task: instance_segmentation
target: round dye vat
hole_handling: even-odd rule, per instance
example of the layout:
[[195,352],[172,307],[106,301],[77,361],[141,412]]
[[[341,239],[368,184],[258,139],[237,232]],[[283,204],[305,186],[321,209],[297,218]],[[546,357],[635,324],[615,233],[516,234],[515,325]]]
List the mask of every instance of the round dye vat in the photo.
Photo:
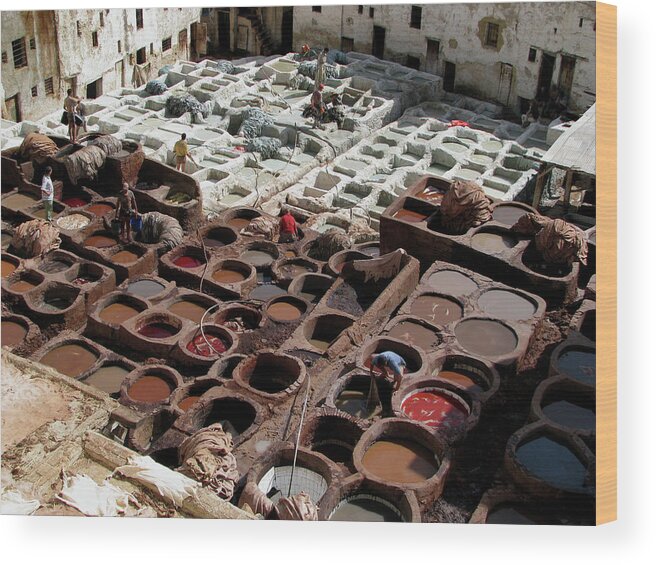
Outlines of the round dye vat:
[[473,180],[479,177],[481,173],[473,169],[463,168],[455,174],[456,177],[467,180]]
[[457,339],[462,346],[470,352],[484,356],[495,356],[507,354],[513,351],[517,346],[518,340],[514,332],[504,325],[499,322],[490,320],[470,319],[462,322],[457,325],[455,329],[455,334]]
[[59,311],[64,310],[71,306],[73,300],[69,298],[58,297],[54,296],[51,296],[46,298],[45,299],[41,309],[48,311]]
[[106,365],[94,372],[84,380],[84,383],[90,385],[111,395],[119,392],[122,383],[125,379],[129,372],[129,370],[119,365]]
[[435,389],[433,390],[425,390],[413,393],[406,397],[401,404],[401,410],[411,419],[425,424],[433,428],[440,428],[454,431],[464,426],[469,414],[465,402]]
[[470,392],[475,393],[483,392],[483,388],[468,374],[462,371],[443,370],[438,373],[436,377],[461,386]]
[[141,311],[136,308],[127,304],[119,302],[114,302],[100,311],[99,316],[102,320],[110,324],[116,325],[120,324],[138,314]]
[[100,204],[93,204],[86,208],[87,211],[97,216],[103,216],[110,212],[114,211],[114,207],[108,204],[98,203]]
[[173,264],[181,268],[189,269],[198,267],[203,265],[204,261],[196,257],[189,255],[183,255],[173,260]]
[[580,382],[591,385],[595,384],[596,378],[596,353],[590,350],[574,349],[570,349],[558,358],[557,364],[557,368],[560,373]]
[[476,283],[469,277],[457,271],[448,270],[434,272],[428,279],[428,284],[437,290],[455,296],[465,296],[474,292],[478,287]]
[[53,348],[40,359],[40,363],[50,366],[59,372],[71,377],[77,377],[91,368],[96,362],[98,358],[97,354],[86,347],[76,344],[68,344]]
[[413,441],[397,439],[393,440],[380,440],[373,443],[365,453],[362,460],[363,467],[372,474],[385,481],[405,484],[422,482],[435,475],[438,469],[438,463],[434,454],[427,448]]
[[475,154],[470,157],[471,161],[472,161],[478,164],[487,165],[491,164],[494,160],[492,158],[486,155],[480,154]]
[[571,491],[585,491],[586,469],[584,465],[572,451],[565,445],[547,436],[540,436],[519,446],[516,452],[517,460],[530,474],[556,488]]
[[576,429],[594,429],[596,424],[596,416],[594,411],[566,400],[559,400],[548,404],[542,407],[542,411],[547,418],[553,422],[567,428]]
[[199,324],[203,315],[207,308],[192,301],[182,300],[171,305],[168,309],[172,313],[192,321]]
[[242,272],[235,270],[227,268],[223,268],[215,271],[212,275],[212,277],[216,282],[228,284],[232,284],[240,282],[246,280],[246,276]]
[[72,197],[64,199],[61,201],[68,206],[74,208],[78,208],[84,206],[88,203],[88,201],[79,197]]
[[186,412],[200,400],[200,396],[188,396],[178,403],[178,407],[181,411]]
[[502,253],[514,247],[518,242],[516,238],[510,235],[487,232],[479,232],[472,236],[471,244],[473,248],[483,252],[493,254]]
[[158,322],[148,324],[142,327],[138,331],[138,333],[148,338],[155,339],[166,339],[177,334],[179,330],[173,326],[166,323]]
[[493,220],[509,226],[513,225],[523,216],[528,213],[528,211],[518,206],[506,205],[500,205],[493,209],[492,216]]
[[504,290],[488,290],[481,295],[478,300],[478,305],[483,311],[491,316],[503,319],[512,320],[526,320],[532,317],[535,313],[537,309],[534,303],[516,293]]
[[329,521],[377,522],[401,522],[403,521],[398,511],[391,504],[384,502],[378,498],[373,498],[366,495],[357,495],[340,503],[330,516]]
[[22,293],[26,292],[36,287],[38,283],[34,283],[28,280],[24,279],[20,279],[10,285],[9,289],[13,291],[13,292]]
[[392,216],[401,220],[413,223],[417,223],[425,221],[428,216],[429,215],[402,208]]
[[10,233],[6,232],[1,232],[0,237],[0,246],[4,249],[9,246],[13,238],[13,237]]
[[372,246],[367,246],[359,248],[358,251],[367,255],[368,255],[373,258],[381,256],[380,255],[380,249],[379,245],[370,245]]
[[493,140],[488,140],[480,143],[481,147],[487,151],[498,151],[502,149],[503,145],[501,141]]
[[77,214],[72,214],[58,218],[56,221],[57,226],[65,230],[73,230],[80,229],[85,227],[90,224],[90,219],[85,215],[75,213]]
[[288,264],[280,266],[280,270],[286,278],[294,278],[302,274],[313,272],[311,268],[300,264]]
[[27,335],[28,331],[22,324],[8,320],[6,321],[1,321],[1,334],[0,332],[2,346],[12,347],[22,342]]
[[427,295],[418,297],[412,304],[410,313],[438,325],[445,325],[461,318],[463,314],[462,306],[454,300],[438,296]]
[[92,235],[85,240],[83,244],[86,247],[103,248],[107,248],[112,247],[118,244],[118,241],[114,238],[109,236],[101,235]]
[[240,259],[256,267],[263,267],[271,264],[274,260],[273,255],[265,251],[261,250],[252,249],[244,252],[240,255]]
[[441,147],[454,152],[464,152],[468,150],[468,147],[462,144],[451,142],[446,142],[441,145]]
[[380,412],[382,408],[380,403],[368,402],[368,392],[353,390],[347,388],[339,394],[335,401],[335,407],[355,417],[362,419],[368,419]]
[[419,324],[411,321],[404,321],[392,328],[388,334],[389,336],[414,345],[419,347],[425,351],[429,351],[439,345],[439,338],[434,332]]
[[54,260],[47,260],[39,265],[39,270],[45,273],[52,274],[64,271],[70,268],[71,264],[64,261]]
[[271,317],[283,321],[292,321],[298,319],[303,315],[303,311],[298,307],[288,302],[280,301],[270,305],[267,309],[267,314]]
[[168,382],[161,378],[153,375],[145,375],[139,379],[127,389],[127,395],[135,401],[145,403],[151,403],[160,402],[166,399],[170,396],[172,389]]
[[111,260],[116,263],[123,264],[130,264],[135,262],[139,259],[138,255],[132,252],[127,250],[123,250],[115,254],[111,258]]
[[286,294],[286,290],[276,285],[268,284],[259,285],[250,293],[249,298],[254,300],[267,301],[275,297],[281,296]]
[[17,267],[13,262],[6,260],[2,259],[1,262],[1,274],[2,278],[5,278],[12,274],[16,269]]
[[230,219],[226,224],[238,231],[249,226],[251,220],[244,218],[237,217]]
[[213,357],[222,354],[228,349],[229,345],[228,343],[218,336],[205,333],[205,337],[201,334],[196,336],[187,344],[186,349],[196,355],[206,357]]
[[297,257],[297,253],[295,251],[291,250],[288,250],[283,253],[283,257],[287,259],[292,259]]
[[537,522],[525,515],[521,508],[517,508],[509,505],[500,505],[489,512],[486,521],[487,524],[506,524],[529,525],[537,524]]
[[164,285],[156,281],[146,279],[142,279],[129,284],[127,288],[127,292],[144,298],[148,298],[156,295],[160,293],[165,289]]

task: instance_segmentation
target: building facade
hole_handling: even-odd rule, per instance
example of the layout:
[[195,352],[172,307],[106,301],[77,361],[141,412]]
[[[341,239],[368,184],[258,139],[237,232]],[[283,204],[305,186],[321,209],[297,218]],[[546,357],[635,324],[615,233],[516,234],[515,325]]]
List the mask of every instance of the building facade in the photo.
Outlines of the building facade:
[[303,43],[371,54],[444,77],[445,89],[500,103],[516,113],[526,110],[532,99],[556,93],[566,100],[568,110],[581,114],[595,102],[595,51],[596,47],[595,4],[590,2],[535,3],[359,5],[335,6],[299,6],[294,8],[294,47],[297,51]]
[[204,27],[200,23],[201,8],[165,8],[161,9],[115,9],[2,12],[2,80],[3,118],[15,121],[38,119],[60,108],[68,88],[72,88],[79,97],[94,98],[117,88],[136,86],[156,76],[160,67],[182,59],[193,59],[205,54],[206,42]]

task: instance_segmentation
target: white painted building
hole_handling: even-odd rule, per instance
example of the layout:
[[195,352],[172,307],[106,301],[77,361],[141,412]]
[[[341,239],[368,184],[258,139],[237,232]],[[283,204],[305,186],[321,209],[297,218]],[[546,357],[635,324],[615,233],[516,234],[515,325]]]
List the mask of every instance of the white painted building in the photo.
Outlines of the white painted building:
[[298,6],[294,8],[294,49],[298,51],[303,43],[366,53],[442,76],[445,89],[500,103],[516,112],[525,111],[530,101],[541,93],[547,96],[553,84],[565,94],[569,111],[583,113],[595,100],[596,11],[594,2],[536,2],[538,3],[358,5],[334,6]]
[[139,84],[156,76],[159,68],[182,59],[195,58],[205,53],[206,41],[204,26],[199,25],[201,8],[163,8],[159,9],[112,9],[2,12],[2,63],[3,117],[15,121],[37,119],[61,107],[68,88],[73,88],[82,98],[94,98],[117,88]]

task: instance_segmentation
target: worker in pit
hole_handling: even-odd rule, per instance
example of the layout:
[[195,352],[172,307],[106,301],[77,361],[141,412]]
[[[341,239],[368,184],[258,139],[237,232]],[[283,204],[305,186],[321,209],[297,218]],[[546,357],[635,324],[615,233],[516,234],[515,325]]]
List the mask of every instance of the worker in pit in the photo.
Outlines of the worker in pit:
[[372,379],[377,377],[387,379],[389,376],[389,371],[391,371],[393,376],[394,381],[393,392],[395,392],[399,389],[406,367],[406,363],[404,359],[393,351],[385,351],[378,354],[372,354],[369,359],[369,363],[370,375]]
[[324,84],[319,84],[315,89],[311,97],[309,110],[308,114],[313,117],[314,121],[313,127],[324,129],[324,127],[321,123],[323,119],[323,114],[325,113],[326,109],[323,99],[322,93],[324,88]]
[[181,133],[181,139],[175,143],[174,148],[176,167],[177,171],[186,172],[186,161],[188,157],[198,168],[198,165],[190,153],[188,145],[186,139],[186,133]]
[[280,217],[279,224],[279,230],[280,234],[279,239],[279,243],[292,243],[297,239],[298,235],[297,223],[296,223],[295,219],[289,210],[282,207],[278,216]]
[[138,211],[135,197],[133,192],[129,189],[129,185],[124,182],[118,200],[115,217],[120,223],[120,238],[129,243],[132,241],[131,236],[131,221],[134,216],[138,215]]

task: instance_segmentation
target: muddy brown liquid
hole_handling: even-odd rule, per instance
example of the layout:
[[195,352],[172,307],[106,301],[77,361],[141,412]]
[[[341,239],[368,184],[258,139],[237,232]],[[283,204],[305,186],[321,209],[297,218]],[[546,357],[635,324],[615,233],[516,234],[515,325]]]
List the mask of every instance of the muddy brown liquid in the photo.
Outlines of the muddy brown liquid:
[[517,240],[513,237],[509,235],[485,232],[473,234],[471,244],[473,248],[483,252],[493,254],[502,253],[513,247],[517,244]]
[[174,314],[192,321],[199,324],[203,315],[207,308],[194,302],[182,300],[173,304],[169,307],[169,311]]
[[266,301],[272,298],[280,296],[286,294],[286,290],[276,285],[270,284],[263,284],[258,286],[250,292],[249,298],[262,301]]
[[172,389],[168,382],[159,377],[151,375],[144,375],[128,388],[127,393],[134,401],[145,403],[151,403],[160,402],[168,398],[172,391]]
[[215,271],[212,275],[212,278],[216,281],[220,283],[232,284],[240,282],[246,279],[245,275],[238,271],[226,268]]
[[342,391],[335,401],[335,407],[355,417],[363,419],[368,419],[381,410],[380,404],[373,402],[369,403],[369,396],[368,392],[347,389]]
[[198,396],[188,396],[178,403],[178,408],[184,412],[188,411],[189,409],[199,401],[200,397]]
[[309,343],[316,348],[323,352],[325,352],[329,347],[331,343],[331,341],[330,341],[314,338],[308,340]]
[[20,279],[13,283],[8,288],[13,291],[18,293],[22,293],[30,290],[37,286],[37,284],[25,279]]
[[250,222],[250,219],[236,217],[231,219],[227,223],[230,227],[234,228],[238,231],[249,226]]
[[438,378],[457,384],[471,392],[483,392],[483,390],[471,377],[466,374],[461,372],[445,370],[438,373]]
[[129,370],[123,367],[116,365],[108,365],[100,368],[84,380],[84,383],[110,394],[117,394],[120,390],[121,384],[129,372]]
[[413,303],[411,307],[411,314],[415,315],[437,325],[445,325],[461,318],[463,314],[463,310],[459,303],[449,299],[437,296],[432,296],[419,296]]
[[27,334],[27,329],[22,324],[11,321],[1,321],[1,338],[2,346],[12,347],[22,342]]
[[99,312],[99,317],[104,321],[110,324],[117,325],[122,323],[139,313],[139,309],[120,302],[111,304]]
[[474,292],[478,287],[476,283],[470,278],[460,272],[451,270],[445,270],[436,272],[429,277],[427,283],[433,288],[441,292],[455,296],[465,296]]
[[103,248],[107,248],[112,247],[118,244],[117,240],[111,237],[102,235],[92,235],[86,239],[83,243],[85,247]]
[[410,321],[404,321],[392,328],[388,335],[392,337],[417,346],[426,351],[430,351],[439,344],[439,338],[435,333],[421,325]]
[[115,254],[110,259],[116,263],[123,264],[130,264],[135,262],[140,258],[137,254],[127,250],[123,250]]
[[270,316],[278,320],[287,321],[295,320],[301,317],[303,313],[301,309],[294,305],[283,301],[272,304],[268,307],[267,312]]
[[3,259],[2,261],[1,259],[1,274],[2,278],[5,278],[12,274],[16,269],[17,267],[14,263]]
[[67,344],[53,349],[40,359],[41,363],[49,366],[62,373],[71,377],[77,377],[92,367],[99,357],[96,354],[84,346],[76,344]]
[[522,216],[528,213],[528,211],[518,206],[505,205],[503,206],[498,206],[493,210],[492,219],[506,225],[511,226],[515,224]]
[[388,506],[376,500],[367,498],[355,498],[343,503],[329,516],[329,521],[377,522],[400,522],[402,521],[397,512]]
[[114,209],[111,205],[105,204],[94,204],[85,209],[96,216],[103,216],[110,212],[114,211]]
[[457,339],[462,346],[470,352],[484,356],[492,356],[503,355],[511,352],[517,347],[518,341],[516,335],[508,328],[498,322],[487,320],[470,319],[462,322],[456,326],[455,333]]
[[271,254],[265,251],[257,250],[254,249],[243,252],[240,256],[240,259],[256,267],[263,267],[272,263],[274,258]]
[[425,214],[406,209],[401,209],[394,214],[393,217],[402,220],[409,222],[416,223],[423,222],[429,215]]
[[395,440],[380,440],[373,443],[365,453],[362,462],[364,468],[381,479],[387,481],[404,484],[422,482],[431,477],[437,472],[438,466],[435,455],[427,448],[415,442],[408,440]]
[[162,292],[165,287],[160,282],[144,279],[129,284],[127,288],[128,292],[140,297],[147,298],[154,296]]
[[532,317],[536,311],[536,307],[532,302],[516,293],[504,290],[493,290],[485,291],[479,298],[478,303],[480,308],[489,315],[497,318],[509,320],[526,320]]

